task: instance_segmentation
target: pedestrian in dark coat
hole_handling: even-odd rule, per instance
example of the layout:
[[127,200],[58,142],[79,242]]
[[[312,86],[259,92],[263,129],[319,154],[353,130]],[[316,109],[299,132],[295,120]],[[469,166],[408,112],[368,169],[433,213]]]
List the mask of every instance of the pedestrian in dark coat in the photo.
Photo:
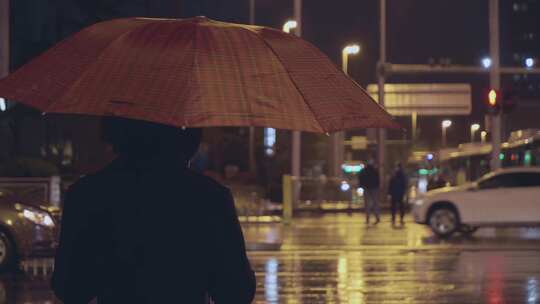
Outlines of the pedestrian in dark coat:
[[401,164],[398,165],[390,181],[389,186],[389,193],[391,197],[392,224],[395,224],[396,215],[398,208],[400,212],[400,221],[403,225],[404,214],[405,214],[404,198],[407,190],[408,182],[407,177],[403,169]]
[[380,184],[379,175],[377,169],[372,165],[373,161],[369,161],[365,167],[359,174],[358,178],[359,186],[363,188],[364,192],[364,196],[366,215],[366,223],[370,223],[370,215],[374,213],[376,218],[375,224],[379,223],[380,219],[379,192]]
[[145,122],[111,118],[104,120],[104,138],[113,145],[118,157],[114,162],[100,172],[82,178],[69,189],[65,202],[59,248],[56,257],[52,285],[55,294],[66,304],[87,303],[96,297],[99,304],[140,303],[206,303],[208,295],[216,303],[251,303],[255,290],[255,278],[246,254],[244,240],[230,191],[211,179],[189,169],[189,161],[200,145],[201,129],[181,129]]

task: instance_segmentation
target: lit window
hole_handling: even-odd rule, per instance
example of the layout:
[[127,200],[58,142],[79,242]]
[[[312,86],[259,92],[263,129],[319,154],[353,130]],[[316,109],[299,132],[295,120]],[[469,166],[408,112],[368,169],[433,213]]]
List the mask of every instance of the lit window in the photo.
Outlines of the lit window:
[[519,4],[515,3],[513,5],[513,9],[515,12],[519,11],[520,7]]

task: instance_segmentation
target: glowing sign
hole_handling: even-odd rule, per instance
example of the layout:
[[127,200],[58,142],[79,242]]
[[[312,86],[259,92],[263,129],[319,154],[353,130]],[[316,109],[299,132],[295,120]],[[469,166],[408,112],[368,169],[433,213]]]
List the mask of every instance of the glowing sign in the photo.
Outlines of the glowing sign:
[[345,173],[357,173],[361,172],[364,167],[364,165],[363,164],[355,165],[346,164],[342,165],[342,168]]

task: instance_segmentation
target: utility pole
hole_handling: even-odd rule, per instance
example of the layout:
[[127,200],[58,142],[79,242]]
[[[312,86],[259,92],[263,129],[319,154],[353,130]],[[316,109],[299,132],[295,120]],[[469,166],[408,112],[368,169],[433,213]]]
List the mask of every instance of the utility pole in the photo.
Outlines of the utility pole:
[[[492,63],[490,70],[490,89],[499,90],[500,88],[500,55],[499,26],[499,0],[489,0],[489,28],[490,36],[489,40],[490,48],[490,56]],[[491,118],[490,130],[492,143],[491,162],[491,170],[495,170],[501,168],[501,163],[499,158],[501,142],[501,114],[499,113],[490,114]]]
[[[293,131],[292,138],[292,158],[291,169],[293,177],[301,177],[301,131]],[[302,36],[302,0],[294,0],[294,19],[297,23],[297,26],[295,30],[295,34],[300,37]],[[297,191],[295,190],[295,196]]]
[[[298,200],[300,193],[301,162],[301,135],[300,131],[292,131],[292,144],[291,167],[291,175],[283,175],[283,223],[290,224],[293,217],[293,209],[294,203]],[[294,0],[294,21],[296,21],[295,34],[300,37],[302,33],[302,0]],[[289,32],[290,28],[289,29],[288,21],[284,27],[284,32]]]
[[[255,175],[257,171],[256,166],[256,159],[255,136],[255,127],[251,126],[249,128],[249,146],[248,150],[249,156],[249,169],[250,173],[254,176]],[[256,0],[249,0],[249,4],[250,6],[249,10],[250,14],[249,17],[249,21],[251,25],[254,25],[256,21],[256,11],[255,7],[256,4]]]
[[255,10],[256,4],[256,0],[249,0],[249,5],[250,5],[249,9],[250,15],[249,14],[250,18],[249,21],[251,25],[253,25],[255,24],[256,16],[256,8]]
[[[345,146],[345,131],[341,131],[333,133],[330,137],[330,155],[329,159],[330,169],[330,176],[339,178],[343,176],[342,166],[344,162]],[[343,73],[348,75],[348,68],[349,56],[353,55],[357,55],[360,51],[360,46],[357,44],[349,44],[343,48],[342,53],[342,69]]]
[[[379,49],[380,51],[377,76],[378,74],[378,102],[383,108],[385,104],[385,76],[383,67],[385,66],[387,58],[386,57],[386,0],[380,0],[380,44]],[[385,175],[385,150],[386,132],[383,128],[378,129],[377,154],[378,167],[380,179],[381,189],[384,189]]]
[[9,73],[10,59],[10,0],[0,0],[0,78],[6,77]]

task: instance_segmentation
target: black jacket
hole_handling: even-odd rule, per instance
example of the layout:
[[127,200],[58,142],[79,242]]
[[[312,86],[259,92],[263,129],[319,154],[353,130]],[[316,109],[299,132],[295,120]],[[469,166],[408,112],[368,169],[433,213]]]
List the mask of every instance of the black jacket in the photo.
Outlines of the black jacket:
[[364,188],[365,189],[378,189],[380,185],[379,175],[376,169],[371,165],[367,165],[359,174],[358,178],[360,187]]
[[399,170],[394,173],[394,174],[391,179],[389,185],[389,193],[392,197],[397,198],[402,198],[405,194],[407,189],[408,183],[407,178],[403,170]]
[[65,201],[60,241],[52,283],[55,294],[67,304],[87,303],[96,296],[100,304],[137,303],[204,303],[207,293],[218,303],[250,303],[255,295],[255,278],[246,255],[244,241],[230,191],[211,179],[193,172],[186,168],[185,161],[164,159],[158,161],[140,162],[118,159],[101,172],[83,178],[70,188]]

